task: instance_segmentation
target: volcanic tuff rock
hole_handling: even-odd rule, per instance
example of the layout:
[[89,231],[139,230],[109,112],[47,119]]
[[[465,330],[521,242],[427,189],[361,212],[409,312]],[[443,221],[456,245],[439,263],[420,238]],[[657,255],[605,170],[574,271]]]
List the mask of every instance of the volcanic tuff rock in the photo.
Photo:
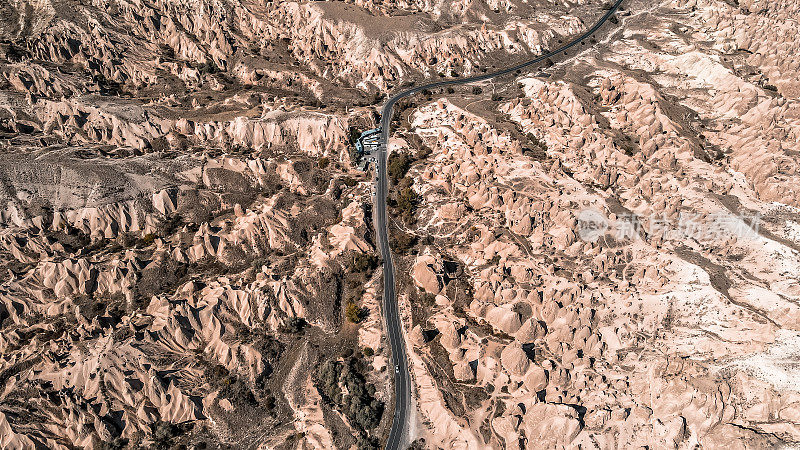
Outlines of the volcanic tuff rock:
[[[391,362],[384,335],[368,176],[353,169],[352,135],[373,126],[383,95],[419,81],[488,72],[554,48],[592,24],[608,5],[583,0],[566,4],[509,0],[460,2],[386,1],[321,2],[226,0],[11,0],[0,5],[0,296],[0,448],[203,447],[349,448],[378,446],[391,420]],[[792,372],[798,339],[800,95],[796,1],[669,0],[662,2],[631,1],[593,38],[541,66],[479,85],[427,91],[398,103],[389,151],[406,152],[411,164],[392,196],[392,236],[417,416],[411,437],[429,448],[606,448],[644,445],[660,448],[765,448],[800,441],[800,389]],[[587,217],[602,220],[589,230]]]
[[[724,3],[666,3],[623,19],[626,37],[560,65],[561,79],[521,77],[509,100],[498,100],[495,113],[478,116],[468,111],[487,111],[470,100],[438,98],[417,109],[408,131],[418,134],[433,153],[410,170],[414,188],[423,198],[415,232],[429,237],[424,256],[446,252],[463,265],[466,278],[433,285],[437,260],[417,255],[411,274],[418,286],[441,294],[434,303],[421,309],[414,321],[445,324],[436,342],[415,344],[428,370],[449,372],[434,349],[438,342],[447,352],[454,380],[472,380],[489,395],[481,403],[469,403],[468,388],[451,388],[463,394],[470,415],[458,428],[446,427],[439,413],[429,415],[431,440],[444,446],[475,441],[498,447],[523,440],[547,447],[574,445],[605,448],[633,443],[679,448],[696,443],[706,446],[765,446],[798,440],[794,388],[781,381],[790,376],[779,362],[797,331],[798,243],[789,230],[797,218],[797,103],[791,96],[793,67],[784,60],[762,67],[756,51],[730,45],[725,21],[786,21],[794,5],[776,5],[738,14]],[[581,211],[598,211],[606,222],[594,240],[582,238]],[[785,398],[775,410],[776,423],[762,424],[744,411],[769,409],[773,398]],[[757,45],[781,46],[782,34],[769,33],[778,41],[760,40]],[[717,17],[724,26],[711,30],[704,17]],[[763,397],[743,393],[757,385]],[[752,77],[753,67],[772,75]],[[747,361],[762,360],[766,366],[757,369]],[[741,28],[735,45],[747,43]],[[678,37],[705,36],[703,43]],[[674,17],[669,11],[689,11]]]

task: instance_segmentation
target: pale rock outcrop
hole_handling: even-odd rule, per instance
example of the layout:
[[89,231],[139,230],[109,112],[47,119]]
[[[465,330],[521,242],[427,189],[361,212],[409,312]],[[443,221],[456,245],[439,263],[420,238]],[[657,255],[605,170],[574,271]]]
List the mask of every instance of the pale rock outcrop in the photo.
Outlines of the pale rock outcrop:
[[417,259],[414,265],[412,274],[415,283],[429,293],[436,294],[440,292],[442,288],[442,282],[435,268],[436,261],[431,255],[420,255]]
[[523,417],[522,426],[528,439],[546,448],[553,448],[561,446],[567,446],[573,441],[580,431],[580,424],[578,420],[578,413],[573,409],[565,405],[557,405],[538,403],[530,407]]
[[530,360],[525,352],[519,344],[512,344],[503,349],[500,357],[503,368],[510,374],[518,377],[523,375],[527,372],[530,365]]
[[520,315],[509,305],[504,305],[490,308],[486,313],[486,319],[493,327],[505,333],[512,334],[518,331],[522,325]]

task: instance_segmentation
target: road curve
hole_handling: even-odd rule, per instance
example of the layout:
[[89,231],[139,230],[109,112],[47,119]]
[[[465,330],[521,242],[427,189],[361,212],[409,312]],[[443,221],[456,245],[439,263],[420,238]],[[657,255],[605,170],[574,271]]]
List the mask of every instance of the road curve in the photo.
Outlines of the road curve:
[[394,272],[393,262],[388,238],[387,211],[386,201],[388,189],[387,166],[387,148],[394,105],[401,99],[427,89],[480,82],[511,73],[529,67],[561,53],[581,43],[592,35],[616,12],[623,0],[616,0],[612,7],[588,30],[561,47],[528,61],[490,73],[469,77],[445,80],[421,85],[404,90],[388,99],[381,112],[381,133],[376,160],[377,170],[374,219],[379,249],[382,256],[384,289],[383,296],[383,310],[395,374],[395,405],[392,424],[385,448],[391,450],[399,449],[403,443],[409,418],[411,394],[407,358],[395,291]]

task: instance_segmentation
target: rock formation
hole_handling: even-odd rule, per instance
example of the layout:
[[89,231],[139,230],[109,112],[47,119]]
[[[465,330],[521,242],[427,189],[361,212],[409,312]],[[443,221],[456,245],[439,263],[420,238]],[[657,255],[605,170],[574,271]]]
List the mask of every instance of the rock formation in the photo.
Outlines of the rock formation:
[[[371,173],[357,171],[351,140],[374,125],[385,95],[416,83],[484,73],[539,55],[587,29],[609,7],[601,2],[355,0],[346,2],[219,0],[10,0],[0,5],[0,432],[1,448],[372,448],[381,446],[391,424],[393,371],[381,313],[383,291],[372,221]],[[800,122],[797,1],[668,0],[662,3],[625,2],[623,10],[586,42],[533,68],[480,84],[428,90],[398,103],[389,148],[397,163],[389,202],[399,305],[406,334],[414,396],[413,448],[771,448],[800,442],[800,391],[795,373],[800,315]]]

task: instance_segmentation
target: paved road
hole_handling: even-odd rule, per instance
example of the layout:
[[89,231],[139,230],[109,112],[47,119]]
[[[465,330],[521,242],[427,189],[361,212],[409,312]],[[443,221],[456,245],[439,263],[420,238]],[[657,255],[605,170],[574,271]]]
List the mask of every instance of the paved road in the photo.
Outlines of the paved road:
[[405,345],[395,292],[394,269],[388,238],[386,197],[388,191],[387,166],[387,147],[394,104],[401,99],[426,89],[430,90],[442,87],[480,82],[511,73],[527,68],[559,54],[581,43],[592,35],[616,12],[623,0],[616,0],[612,7],[587,31],[561,47],[531,60],[494,72],[470,77],[444,80],[413,87],[392,96],[383,107],[381,114],[381,132],[377,158],[377,173],[374,217],[379,250],[383,259],[383,276],[384,282],[383,307],[392,358],[395,368],[395,406],[392,425],[386,444],[386,449],[393,450],[401,448],[406,442],[407,427],[409,420],[411,396],[410,383]]

